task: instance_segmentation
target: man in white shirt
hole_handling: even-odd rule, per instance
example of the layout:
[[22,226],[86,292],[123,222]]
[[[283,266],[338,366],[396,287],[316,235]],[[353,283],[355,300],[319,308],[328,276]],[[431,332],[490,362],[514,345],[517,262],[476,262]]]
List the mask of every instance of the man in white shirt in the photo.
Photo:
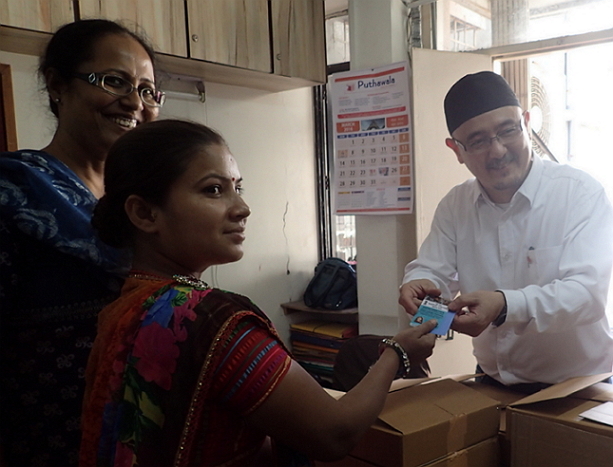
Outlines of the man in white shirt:
[[445,113],[450,136],[445,142],[475,177],[453,188],[438,205],[429,234],[420,249],[418,258],[407,264],[399,302],[413,315],[426,294],[455,298],[448,307],[457,313],[452,328],[473,337],[474,354],[487,382],[539,389],[542,385],[558,383],[572,377],[611,372],[613,367],[613,335],[604,312],[613,262],[613,210],[602,186],[588,174],[569,166],[542,159],[532,153],[529,129],[529,112],[523,112],[514,93],[502,77],[492,72],[482,72],[466,76],[453,85],[445,99]]

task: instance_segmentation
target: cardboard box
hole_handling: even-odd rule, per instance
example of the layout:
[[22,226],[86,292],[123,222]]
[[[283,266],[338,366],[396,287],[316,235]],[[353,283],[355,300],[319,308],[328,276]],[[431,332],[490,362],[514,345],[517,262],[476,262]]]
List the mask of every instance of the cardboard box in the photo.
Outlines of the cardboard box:
[[486,440],[462,450],[451,454],[440,460],[427,464],[423,467],[495,467],[499,465],[499,446],[497,436]]
[[477,383],[473,381],[462,381],[465,385],[486,395],[500,402],[499,409],[501,417],[500,422],[499,442],[501,459],[500,466],[512,466],[511,458],[513,453],[512,441],[507,429],[507,413],[513,407],[531,406],[529,404],[550,400],[559,400],[567,397],[584,399],[603,402],[613,399],[613,385],[598,382],[610,377],[613,373],[585,377],[573,378],[565,382],[557,384],[530,396],[504,388]]
[[351,457],[378,467],[418,467],[486,440],[497,436],[499,423],[498,402],[453,380],[445,379],[425,383],[393,392],[388,395],[384,408],[377,420],[350,454]]
[[[498,442],[497,438],[490,438],[486,440],[462,450],[453,453],[443,458],[424,465],[421,467],[494,467],[498,466],[499,460],[499,455]],[[317,462],[315,467],[372,467],[376,465],[348,456],[343,459],[336,462],[331,462],[327,463]]]
[[511,467],[540,467],[553,464],[557,467],[600,467],[613,465],[613,427],[584,419],[580,414],[609,400],[613,401],[613,391],[606,385],[602,386],[595,383],[611,376],[612,373],[581,378],[575,378],[551,387],[513,403],[507,409],[507,430],[511,448]]

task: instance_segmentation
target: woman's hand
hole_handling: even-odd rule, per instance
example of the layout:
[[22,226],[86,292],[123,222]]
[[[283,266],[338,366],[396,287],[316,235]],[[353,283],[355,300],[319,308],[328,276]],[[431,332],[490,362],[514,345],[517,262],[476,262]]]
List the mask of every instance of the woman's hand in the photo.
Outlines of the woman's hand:
[[[381,412],[391,384],[399,368],[400,358],[392,348],[386,348],[371,369],[357,385],[338,400],[330,396],[296,361],[292,361],[290,370],[262,405],[250,414],[247,418],[248,423],[280,442],[299,451],[313,459],[328,461],[339,459],[348,454]],[[403,330],[394,337],[407,352],[411,360],[416,362],[425,360],[432,352],[436,336],[428,333],[437,325],[434,319],[420,325]]]
[[408,355],[412,366],[416,365],[424,361],[432,354],[436,339],[436,335],[430,333],[436,326],[436,320],[431,320],[414,327],[409,327],[399,332],[393,339],[399,343],[404,348]]

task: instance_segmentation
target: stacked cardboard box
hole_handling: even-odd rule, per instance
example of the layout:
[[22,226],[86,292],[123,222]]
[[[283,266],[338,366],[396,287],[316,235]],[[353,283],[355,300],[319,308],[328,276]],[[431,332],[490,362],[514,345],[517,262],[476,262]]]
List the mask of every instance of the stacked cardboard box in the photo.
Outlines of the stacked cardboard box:
[[333,371],[335,359],[341,346],[349,338],[358,335],[358,323],[341,323],[315,319],[298,323],[290,324],[290,339],[294,356],[299,363],[325,387],[333,387]]
[[[494,467],[502,466],[523,467],[601,467],[613,465],[613,414],[605,411],[613,401],[613,385],[598,382],[609,378],[613,373],[571,379],[528,396],[506,389],[465,381],[461,383],[448,379],[430,381],[416,380],[399,380],[394,382],[392,389],[403,388],[390,393],[380,416],[349,456],[337,462],[317,463],[318,467]],[[598,409],[611,419],[598,424],[582,416],[587,409]],[[456,381],[467,380],[466,376],[457,376]],[[341,397],[342,393],[335,391],[334,397]]]
[[366,433],[349,456],[335,463],[318,463],[318,467],[466,467],[497,467],[499,460],[499,451],[497,438],[499,421],[498,402],[451,379],[442,379],[418,384],[390,393],[378,419]]
[[539,467],[553,465],[557,467],[601,467],[613,465],[613,426],[587,420],[580,415],[585,411],[613,400],[613,385],[598,382],[610,377],[612,373],[573,378],[528,396],[506,389],[469,382],[464,384],[498,401],[501,415],[499,437],[501,452],[501,466],[524,467]]
[[604,410],[605,404],[613,402],[613,391],[608,384],[602,385],[600,391],[595,385],[577,393],[574,389],[602,379],[603,375],[592,377],[576,378],[544,390],[530,397],[514,403],[507,408],[507,427],[511,450],[511,467],[540,467],[546,465],[554,465],[558,467],[601,467],[613,465],[613,414],[609,414],[609,424],[589,420],[582,415],[588,410],[598,408]]
[[[498,467],[498,443],[496,438],[488,438],[488,439],[462,450],[452,453],[445,457],[423,465],[421,467]],[[348,456],[338,462],[326,463],[317,463],[318,467],[374,467],[374,464],[365,462],[353,457]]]

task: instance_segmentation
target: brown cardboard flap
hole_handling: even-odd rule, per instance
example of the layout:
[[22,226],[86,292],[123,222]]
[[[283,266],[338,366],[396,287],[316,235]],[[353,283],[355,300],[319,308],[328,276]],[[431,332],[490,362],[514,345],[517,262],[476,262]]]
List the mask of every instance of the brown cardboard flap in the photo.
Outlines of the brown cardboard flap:
[[524,415],[538,417],[545,420],[559,424],[568,425],[581,430],[606,436],[613,439],[613,427],[607,425],[594,422],[583,418],[580,414],[601,404],[600,402],[570,398],[543,401],[527,407],[524,406],[511,408],[510,412],[514,421],[519,416]]
[[[387,398],[385,406],[379,417],[380,420],[399,432],[405,434],[422,430],[428,426],[435,425],[444,421],[449,421],[464,414],[477,411],[481,409],[496,406],[497,402],[490,398],[454,381],[446,379],[390,393]],[[406,417],[407,411],[419,414],[418,416]]]
[[524,398],[509,405],[514,407],[548,400],[559,399],[566,397],[578,391],[609,378],[613,376],[613,372],[612,372],[595,375],[571,378],[561,383],[556,384]]
[[526,397],[524,393],[513,391],[510,389],[472,381],[467,381],[462,383],[466,386],[479,392],[491,398],[500,402],[500,407],[503,408],[517,401]]
[[484,375],[484,373],[472,373],[470,374],[453,374],[447,375],[442,377],[442,379],[451,379],[458,382],[464,382],[475,378]]
[[389,392],[393,392],[396,391],[421,384],[427,382],[440,379],[438,378],[412,378],[410,379],[397,379],[393,381],[390,386]]
[[592,400],[596,401],[605,402],[613,401],[613,384],[605,383],[596,383],[596,384],[572,394],[571,397],[579,399]]
[[[391,382],[389,393],[396,391],[439,379],[440,378],[413,378],[409,379],[397,379]],[[324,390],[334,398],[338,400],[339,399],[346,394],[346,392],[329,388],[324,388]]]

